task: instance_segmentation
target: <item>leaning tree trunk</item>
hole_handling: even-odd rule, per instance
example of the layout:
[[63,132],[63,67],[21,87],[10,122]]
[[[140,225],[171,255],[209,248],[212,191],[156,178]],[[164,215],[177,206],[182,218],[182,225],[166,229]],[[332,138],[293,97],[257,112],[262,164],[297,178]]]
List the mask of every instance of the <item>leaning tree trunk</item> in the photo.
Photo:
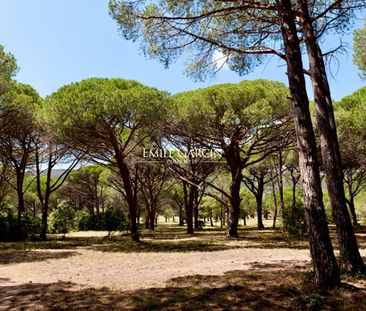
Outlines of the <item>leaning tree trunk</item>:
[[321,184],[317,155],[316,144],[309,107],[309,102],[306,90],[299,38],[298,38],[294,15],[292,8],[291,0],[276,0],[281,24],[281,30],[286,53],[287,71],[292,103],[299,155],[299,165],[302,178],[302,183],[304,200],[305,218],[307,227],[310,249],[315,275],[315,282],[318,287],[325,288],[333,288],[340,285],[340,275],[329,234],[323,203]]
[[275,229],[276,228],[276,224],[278,209],[277,198],[276,194],[275,181],[273,180],[271,181],[272,191],[274,206],[274,210],[273,223],[272,227]]
[[347,182],[347,186],[349,198],[348,200],[346,197],[346,201],[350,210],[351,215],[352,219],[353,226],[358,226],[357,216],[355,211],[354,196],[352,189],[352,184],[350,181],[348,184]]
[[354,272],[366,272],[365,266],[361,257],[348,210],[345,197],[343,181],[343,173],[334,115],[330,90],[328,82],[322,53],[318,43],[308,9],[307,1],[299,0],[301,4],[302,14],[302,27],[308,54],[310,67],[310,74],[314,91],[316,118],[319,135],[323,162],[328,192],[333,212],[333,216],[336,226],[338,239],[340,246],[340,259],[342,268]]

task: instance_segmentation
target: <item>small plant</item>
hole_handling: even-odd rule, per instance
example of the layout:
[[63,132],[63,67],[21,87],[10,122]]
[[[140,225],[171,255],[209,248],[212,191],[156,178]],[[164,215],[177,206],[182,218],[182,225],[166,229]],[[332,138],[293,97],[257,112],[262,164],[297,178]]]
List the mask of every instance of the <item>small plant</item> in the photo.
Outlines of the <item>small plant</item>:
[[53,230],[51,230],[55,233],[61,233],[65,236],[73,227],[75,214],[74,210],[71,207],[67,205],[61,205],[54,210],[52,214],[52,222]]

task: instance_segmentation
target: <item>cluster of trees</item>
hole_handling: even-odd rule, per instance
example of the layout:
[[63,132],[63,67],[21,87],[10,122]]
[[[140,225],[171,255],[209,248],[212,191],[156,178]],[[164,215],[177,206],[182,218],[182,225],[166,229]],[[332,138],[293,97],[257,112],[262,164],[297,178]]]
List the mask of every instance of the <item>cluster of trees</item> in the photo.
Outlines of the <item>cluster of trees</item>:
[[[187,72],[200,80],[217,70],[217,64],[213,59],[214,53],[220,53],[230,69],[243,75],[260,64],[270,55],[279,57],[286,64],[298,149],[306,221],[311,253],[315,272],[315,282],[319,287],[331,288],[340,284],[339,266],[336,261],[328,231],[323,199],[315,134],[309,107],[309,101],[305,81],[305,75],[309,76],[312,82],[315,104],[315,116],[323,167],[340,247],[340,264],[348,270],[365,272],[365,267],[359,252],[357,242],[348,211],[343,183],[343,168],[337,134],[332,100],[326,71],[325,58],[337,51],[322,52],[319,42],[330,32],[342,33],[349,27],[357,13],[365,9],[365,2],[361,0],[344,1],[336,0],[323,1],[291,0],[256,1],[249,0],[237,1],[186,1],[178,2],[169,0],[157,1],[148,1],[110,0],[110,13],[117,22],[124,38],[135,40],[140,38],[143,50],[161,61],[167,66],[186,51],[194,51]],[[304,68],[303,55],[305,49],[310,69]]]
[[[212,199],[222,207],[221,215],[227,214],[226,224],[228,237],[236,237],[243,197],[242,186],[254,197],[259,229],[263,227],[263,199],[265,191],[273,191],[274,226],[278,211],[282,217],[292,214],[285,210],[285,183],[290,184],[292,212],[298,207],[297,186],[301,175],[301,183],[305,220],[317,285],[326,289],[340,285],[340,272],[329,234],[323,196],[320,171],[324,172],[330,204],[340,246],[340,263],[343,268],[355,272],[366,272],[360,255],[352,224],[357,222],[353,200],[364,185],[364,126],[360,120],[363,90],[342,101],[334,111],[324,59],[335,52],[323,53],[318,42],[331,30],[342,33],[365,4],[363,0],[339,1],[274,0],[270,1],[144,1],[110,0],[110,11],[125,38],[135,40],[140,37],[144,51],[168,65],[187,50],[195,52],[186,72],[201,80],[219,69],[212,56],[219,52],[231,70],[244,74],[263,62],[268,55],[275,55],[286,63],[289,89],[277,82],[260,80],[215,86],[172,96],[134,81],[118,79],[90,79],[65,86],[44,100],[30,87],[11,81],[17,67],[12,56],[1,51],[2,63],[6,64],[1,75],[1,141],[2,179],[17,193],[17,237],[24,237],[22,217],[25,210],[24,196],[32,183],[26,183],[26,175],[34,171],[42,217],[42,239],[46,238],[49,204],[52,193],[62,189],[68,176],[81,161],[96,162],[110,170],[107,185],[119,193],[127,209],[132,240],[138,241],[139,206],[146,205],[146,226],[153,229],[159,205],[176,204],[182,222],[184,210],[188,233],[199,227],[199,205],[207,206]],[[305,82],[305,74],[311,78],[314,95],[314,118],[312,118]],[[194,155],[194,150],[220,151],[220,160],[211,161]],[[168,157],[143,157],[145,148],[153,150],[175,149]],[[98,214],[103,201],[102,194],[94,189],[93,199],[98,202],[89,208]],[[60,162],[68,168],[57,178],[52,178],[52,171]],[[362,50],[362,33],[356,33],[356,42]],[[302,51],[306,51],[309,69],[304,68]],[[182,150],[187,154],[185,161],[177,160]],[[336,128],[336,116],[342,119],[343,126]],[[360,65],[364,64],[362,51],[358,55]],[[213,218],[209,205],[207,216]],[[163,193],[168,197],[163,203]],[[93,188],[92,180],[88,185]]]

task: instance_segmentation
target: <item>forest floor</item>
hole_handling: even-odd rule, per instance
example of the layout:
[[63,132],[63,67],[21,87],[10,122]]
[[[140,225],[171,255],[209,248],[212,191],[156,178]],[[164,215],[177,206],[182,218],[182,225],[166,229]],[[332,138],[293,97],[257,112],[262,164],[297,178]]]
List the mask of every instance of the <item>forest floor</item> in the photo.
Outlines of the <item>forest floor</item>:
[[[224,231],[216,227],[208,227],[188,237],[183,227],[161,224],[155,232],[142,231],[142,244],[133,244],[128,236],[117,236],[107,237],[105,232],[74,233],[65,238],[54,236],[46,242],[0,243],[0,310],[191,310],[366,310],[366,278],[344,275],[342,287],[330,292],[315,290],[312,284],[312,276],[309,253],[306,240],[290,238],[279,230],[268,229],[260,231],[250,228],[240,227],[240,239],[226,240]],[[358,235],[362,255],[366,257],[366,228],[359,228]]]

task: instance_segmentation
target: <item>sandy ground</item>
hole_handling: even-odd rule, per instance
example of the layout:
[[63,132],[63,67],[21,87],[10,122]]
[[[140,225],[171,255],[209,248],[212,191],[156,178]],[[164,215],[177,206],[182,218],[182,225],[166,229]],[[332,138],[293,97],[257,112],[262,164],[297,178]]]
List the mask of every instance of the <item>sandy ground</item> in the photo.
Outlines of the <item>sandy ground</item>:
[[283,249],[263,249],[259,248],[237,249],[208,252],[164,253],[116,253],[95,251],[78,248],[79,249],[56,250],[47,250],[46,255],[44,250],[34,251],[33,255],[48,256],[44,261],[27,262],[0,265],[0,286],[19,285],[26,283],[36,283],[47,284],[55,282],[71,282],[79,288],[90,287],[98,288],[105,287],[121,290],[132,290],[155,287],[164,287],[169,280],[173,278],[197,274],[202,275],[221,275],[228,271],[249,269],[254,265],[276,265],[288,268],[291,265],[302,265],[309,261],[309,250]]

